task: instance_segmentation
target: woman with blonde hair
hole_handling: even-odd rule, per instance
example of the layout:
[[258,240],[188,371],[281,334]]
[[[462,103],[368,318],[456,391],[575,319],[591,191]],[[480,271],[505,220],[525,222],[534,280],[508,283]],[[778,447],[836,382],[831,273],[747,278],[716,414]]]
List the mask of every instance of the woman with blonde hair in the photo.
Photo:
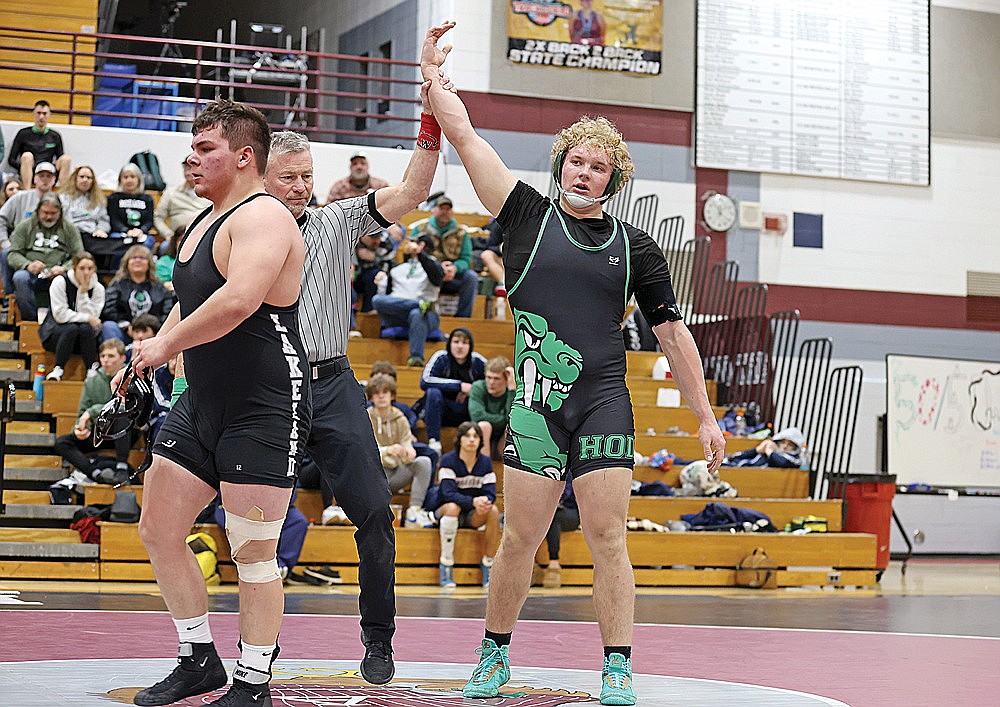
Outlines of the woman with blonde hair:
[[95,262],[110,254],[108,250],[110,225],[104,193],[98,186],[94,169],[83,164],[74,170],[64,186],[59,190],[64,210],[64,217],[80,231],[85,249],[95,255]]
[[119,189],[108,198],[107,210],[110,221],[110,237],[115,240],[115,253],[111,265],[117,267],[122,254],[126,248],[134,244],[141,244],[151,249],[155,246],[155,240],[149,233],[154,225],[154,203],[152,197],[144,192],[144,180],[141,172],[135,164],[129,163],[122,167],[119,174]]
[[133,245],[125,251],[117,271],[107,289],[102,316],[102,340],[116,338],[128,344],[131,340],[128,331],[131,322],[140,315],[147,314],[155,316],[162,325],[173,306],[174,299],[156,274],[150,249],[142,245]]

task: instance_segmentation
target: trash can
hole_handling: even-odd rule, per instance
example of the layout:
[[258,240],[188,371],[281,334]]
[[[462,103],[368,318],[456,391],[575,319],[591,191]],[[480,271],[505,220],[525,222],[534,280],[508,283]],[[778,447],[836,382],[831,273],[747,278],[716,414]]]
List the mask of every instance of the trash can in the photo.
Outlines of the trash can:
[[889,549],[892,518],[892,504],[896,487],[896,476],[888,474],[852,474],[847,476],[844,491],[844,516],[843,531],[869,533],[877,536],[877,550],[876,567],[880,570],[885,570],[888,565],[890,554]]

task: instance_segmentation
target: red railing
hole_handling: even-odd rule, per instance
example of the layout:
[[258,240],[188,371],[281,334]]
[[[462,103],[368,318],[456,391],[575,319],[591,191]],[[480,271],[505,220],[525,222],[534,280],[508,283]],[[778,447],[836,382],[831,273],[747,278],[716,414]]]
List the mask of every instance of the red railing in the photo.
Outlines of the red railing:
[[[71,125],[82,117],[175,123],[189,121],[205,104],[220,97],[233,97],[262,110],[276,128],[292,128],[309,134],[314,139],[335,141],[339,137],[399,140],[415,137],[419,120],[419,83],[416,62],[302,50],[279,50],[259,46],[98,33],[79,33],[0,26],[0,50],[17,51],[25,60],[0,62],[0,89],[15,90],[24,102],[0,102],[0,109],[30,111],[38,96],[68,95],[68,108],[53,105],[53,113],[66,115]],[[176,95],[136,94],[98,89],[102,78],[145,83],[176,91]],[[162,108],[155,113],[132,110],[102,110],[94,107],[102,97],[135,99],[133,105],[150,100]],[[352,62],[362,66],[390,67],[386,76],[337,70],[337,62]],[[380,87],[383,93],[322,87],[351,81]],[[137,74],[103,70],[106,62],[122,61],[136,64]],[[130,42],[162,53],[158,55],[127,53],[114,48]],[[335,125],[338,118],[374,122],[374,129],[359,129]],[[393,125],[411,124],[405,131],[384,133],[386,121]],[[350,100],[358,107],[328,106],[332,101],[340,105]],[[186,115],[179,115],[176,107],[191,106]],[[371,111],[369,103],[379,103],[379,110]],[[172,45],[171,53],[161,52],[166,45]],[[11,81],[17,73],[26,80]],[[399,74],[412,74],[415,78],[403,78]],[[42,41],[46,47],[31,46]]]

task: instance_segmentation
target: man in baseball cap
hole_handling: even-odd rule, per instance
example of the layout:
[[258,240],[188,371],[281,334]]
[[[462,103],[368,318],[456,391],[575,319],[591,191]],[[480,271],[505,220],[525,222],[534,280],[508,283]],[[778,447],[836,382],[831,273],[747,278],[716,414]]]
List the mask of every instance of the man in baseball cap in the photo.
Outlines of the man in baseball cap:
[[380,188],[388,186],[388,181],[370,175],[367,156],[364,151],[357,151],[350,157],[350,174],[346,177],[335,182],[331,188],[326,203],[361,196]]

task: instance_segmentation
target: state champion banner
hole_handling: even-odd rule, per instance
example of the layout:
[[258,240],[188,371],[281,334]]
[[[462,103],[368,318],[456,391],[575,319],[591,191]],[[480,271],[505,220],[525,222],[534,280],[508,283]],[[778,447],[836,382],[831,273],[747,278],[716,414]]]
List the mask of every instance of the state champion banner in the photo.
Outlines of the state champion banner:
[[589,0],[549,1],[510,0],[507,15],[508,37],[508,60],[515,64],[576,68],[617,73],[656,75],[662,73],[662,0]]

